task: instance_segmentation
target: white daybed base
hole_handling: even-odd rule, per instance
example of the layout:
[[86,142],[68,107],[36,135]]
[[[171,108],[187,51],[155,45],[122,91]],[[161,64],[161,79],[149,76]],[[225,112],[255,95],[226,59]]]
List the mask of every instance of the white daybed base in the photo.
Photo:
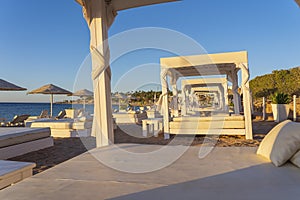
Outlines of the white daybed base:
[[51,130],[51,136],[54,137],[68,138],[71,137],[87,137],[91,136],[92,121],[88,121],[82,122],[81,121],[75,122],[74,120],[70,119],[64,119],[58,120],[47,119],[43,120],[38,120],[25,123],[27,127],[37,128],[37,127],[41,128],[45,127],[49,127]]
[[244,116],[238,115],[236,116],[223,116],[201,117],[181,117],[173,118],[173,121],[170,122],[169,131],[170,134],[191,135],[246,135],[245,124],[245,120]]
[[5,159],[12,158],[17,156],[24,155],[24,154],[36,151],[53,146],[54,144],[52,136],[47,138],[45,138],[32,141],[19,144],[6,147],[0,148],[0,159]]
[[[76,199],[114,199],[118,200],[149,199],[171,199],[175,200],[184,199],[241,200],[256,200],[299,199],[300,193],[300,169],[290,164],[278,168],[263,158],[255,154],[256,148],[238,147],[214,148],[212,152],[203,158],[199,158],[200,147],[191,147],[179,159],[167,166],[157,171],[139,174],[133,174],[118,171],[108,167],[94,157],[110,158],[108,162],[129,169],[138,169],[155,164],[160,159],[164,160],[171,158],[160,153],[150,158],[146,152],[153,152],[164,147],[155,145],[145,145],[123,144],[93,150],[63,163],[33,177],[27,179],[16,185],[7,188],[0,192],[0,199],[18,200],[27,199],[43,200],[70,199],[74,198],[74,191],[76,191]],[[124,156],[124,151],[140,153],[143,157],[143,162],[134,162],[131,157]],[[171,146],[169,155],[173,154],[177,149],[183,146]],[[210,149],[202,149],[203,153]],[[119,147],[123,150],[118,151]]]
[[32,176],[32,169],[36,166],[35,163],[20,162],[10,161],[6,161],[0,160],[0,190],[11,185],[16,183],[24,179]]
[[6,159],[22,155],[31,152],[46,148],[53,146],[53,138],[51,137],[51,133],[49,128],[16,128],[10,127],[12,128],[0,128],[0,159]]

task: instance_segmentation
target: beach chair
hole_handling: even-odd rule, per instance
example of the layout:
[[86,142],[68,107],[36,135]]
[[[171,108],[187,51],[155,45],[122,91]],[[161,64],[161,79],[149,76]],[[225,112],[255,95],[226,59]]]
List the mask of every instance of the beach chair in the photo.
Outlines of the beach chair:
[[64,110],[62,111],[58,112],[60,113],[54,118],[59,119],[63,119],[66,115],[66,111]]
[[0,126],[5,126],[6,123],[6,119],[4,118],[0,118]]
[[24,126],[24,121],[28,119],[30,115],[16,115],[11,122],[6,123],[6,126]]
[[48,110],[42,110],[40,114],[41,115],[35,116],[31,116],[27,119],[30,121],[38,119],[49,118],[50,118],[49,113],[48,115]]
[[38,116],[39,119],[44,118],[49,118],[48,110],[42,110],[41,114],[39,115],[41,116]]
[[81,117],[85,115],[84,109],[78,109],[77,112],[76,117]]

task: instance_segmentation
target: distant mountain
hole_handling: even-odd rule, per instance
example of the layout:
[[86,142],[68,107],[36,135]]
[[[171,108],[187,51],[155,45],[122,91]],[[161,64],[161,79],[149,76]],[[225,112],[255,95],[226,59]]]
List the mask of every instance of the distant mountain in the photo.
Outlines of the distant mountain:
[[258,76],[252,80],[250,82],[250,87],[254,98],[267,97],[271,95],[276,92],[282,92],[286,93],[290,95],[300,95],[300,67],[297,67],[286,70],[274,70],[271,74],[267,74],[262,76]]

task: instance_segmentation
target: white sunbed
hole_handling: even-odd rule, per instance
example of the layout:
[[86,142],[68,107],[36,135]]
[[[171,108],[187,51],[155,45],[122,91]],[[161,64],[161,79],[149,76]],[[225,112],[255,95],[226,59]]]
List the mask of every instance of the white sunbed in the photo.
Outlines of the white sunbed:
[[[36,176],[28,179],[17,185],[6,189],[0,193],[0,199],[50,199],[63,199],[74,198],[74,190],[78,199],[176,199],[211,199],[215,200],[250,199],[266,200],[287,199],[299,199],[300,193],[300,176],[298,155],[300,137],[299,132],[300,124],[287,120],[274,127],[263,140],[258,150],[254,147],[209,147],[207,143],[201,147],[191,147],[169,143],[168,146],[127,144],[113,145],[92,150]],[[295,165],[285,162],[290,159]],[[256,151],[262,156],[256,155]],[[282,167],[274,167],[279,166],[285,163]],[[273,165],[268,158],[275,164]]]
[[[22,155],[31,152],[53,146],[53,138],[51,137],[50,128],[44,128],[34,129],[30,128],[10,127],[0,127],[0,159],[6,159]],[[0,190],[12,184],[14,184],[28,177],[32,176],[32,170],[35,166],[35,163],[17,162],[12,161],[0,160]]]
[[0,127],[0,159],[6,159],[14,157],[25,154],[30,152],[35,151],[52,146],[53,146],[53,138],[51,137],[51,133],[49,128],[33,128],[13,127]]
[[51,130],[51,136],[54,137],[87,137],[91,136],[92,120],[94,119],[91,117],[80,117],[82,118],[71,119],[67,118],[61,119],[55,120],[57,119],[39,119],[25,122],[26,126],[26,127],[37,128],[49,127]]
[[[245,199],[254,200],[299,199],[300,193],[300,173],[299,169],[291,164],[287,164],[280,168],[276,167],[265,159],[255,154],[257,148],[239,147],[223,147],[214,148],[210,154],[202,159],[198,158],[200,147],[190,147],[188,151],[176,161],[168,166],[157,171],[139,174],[132,174],[118,171],[108,167],[95,158],[109,158],[109,164],[110,164],[133,170],[152,165],[159,160],[158,157],[150,160],[146,153],[143,162],[137,162],[123,155],[118,149],[122,148],[123,151],[135,152],[144,152],[156,150],[163,146],[124,144],[116,147],[112,146],[92,150],[93,156],[87,153],[81,155],[33,177],[25,180],[0,192],[0,199],[16,200],[29,199],[41,200],[44,199],[52,200],[61,199],[70,199],[76,197],[76,199],[118,199],[122,200],[127,199],[173,199],[171,200],[188,199],[235,200]],[[166,155],[165,159],[170,158]]]
[[24,179],[29,177],[32,176],[32,169],[36,166],[35,163],[22,162],[8,161],[0,160],[0,190],[6,187],[16,183],[23,180]]

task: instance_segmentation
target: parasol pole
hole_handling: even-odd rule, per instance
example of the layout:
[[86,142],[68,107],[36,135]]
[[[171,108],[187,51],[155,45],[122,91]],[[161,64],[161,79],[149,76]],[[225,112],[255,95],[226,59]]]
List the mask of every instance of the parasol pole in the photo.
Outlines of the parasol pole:
[[86,104],[86,97],[83,97],[83,108],[85,112]]
[[52,119],[53,113],[53,94],[51,94],[50,99],[50,116]]

